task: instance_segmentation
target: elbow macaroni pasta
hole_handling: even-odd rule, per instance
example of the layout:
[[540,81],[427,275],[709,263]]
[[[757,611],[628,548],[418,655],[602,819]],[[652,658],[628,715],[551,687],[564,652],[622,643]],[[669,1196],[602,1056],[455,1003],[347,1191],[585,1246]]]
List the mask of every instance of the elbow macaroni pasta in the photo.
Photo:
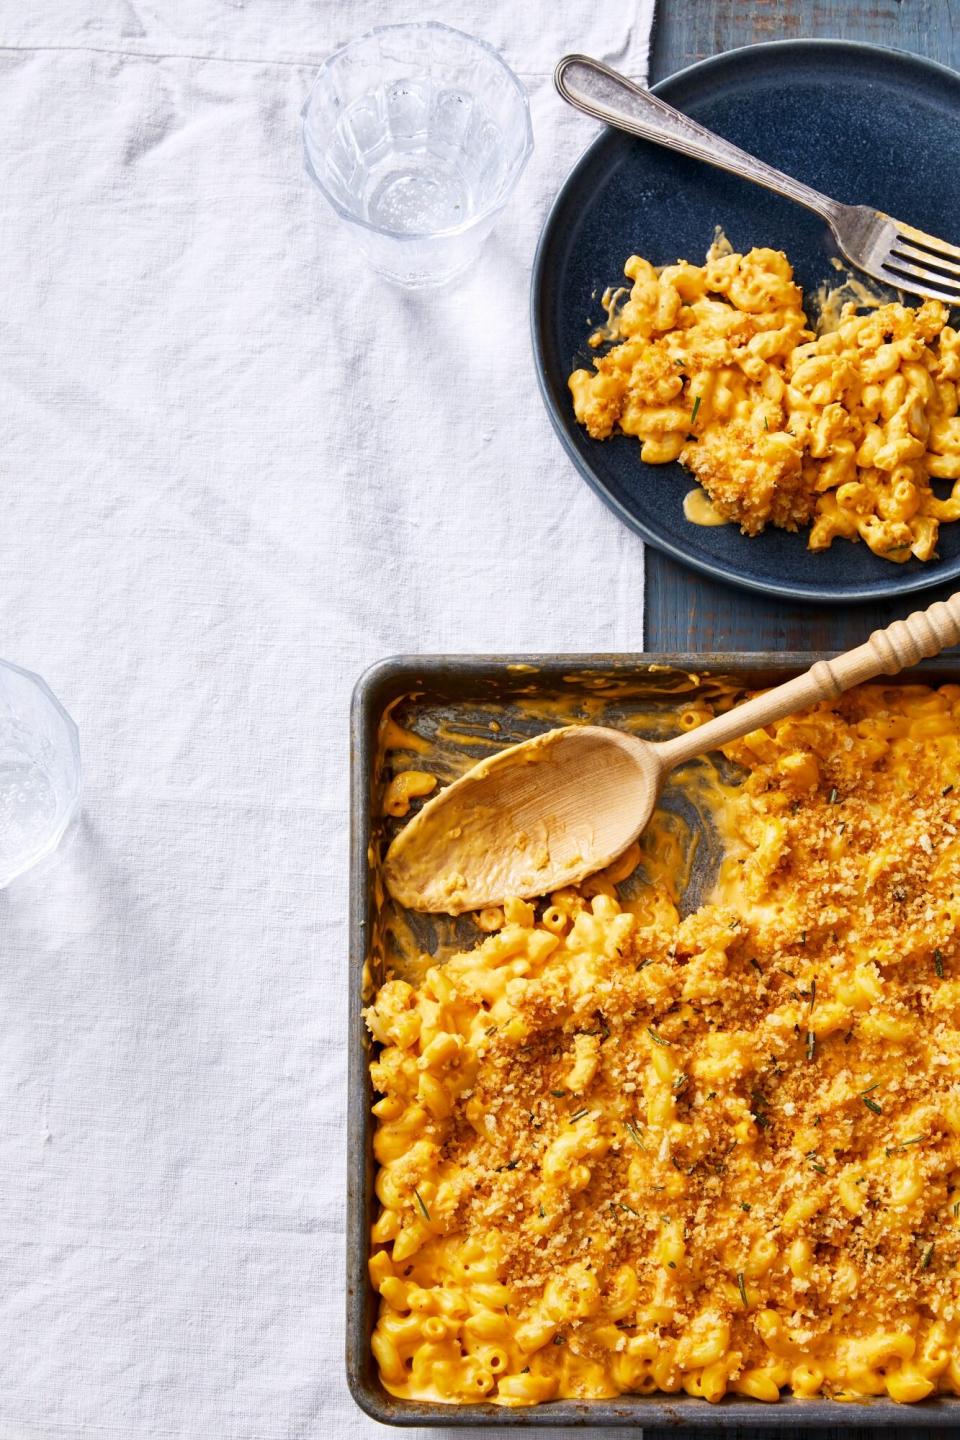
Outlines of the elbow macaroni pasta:
[[771,1402],[783,1392],[850,1398],[885,1394],[907,1403],[960,1385],[960,687],[870,686],[749,735],[726,749],[745,775],[718,809],[726,851],[713,900],[682,921],[660,885],[649,884],[626,911],[607,875],[536,906],[515,900],[486,917],[493,930],[473,949],[428,970],[419,986],[388,978],[365,1017],[380,1047],[374,1063],[378,1216],[373,1226],[370,1277],[382,1300],[372,1344],[384,1385],[398,1397],[522,1406],[557,1398],[682,1391],[715,1402],[728,1392]]
[[[591,370],[577,369],[569,378],[576,418],[598,440],[617,431],[640,439],[642,460],[653,465],[679,460],[705,488],[718,514],[753,536],[770,524],[792,531],[810,523],[809,549],[827,549],[836,537],[863,541],[878,555],[897,562],[934,557],[940,523],[960,518],[960,422],[957,387],[960,376],[960,333],[948,324],[948,308],[932,299],[914,310],[894,302],[859,315],[853,302],[843,306],[836,329],[815,336],[807,327],[800,291],[784,254],[766,248],[735,255],[715,244],[701,268],[684,261],[658,269],[635,255],[624,266],[632,287],[624,304],[610,303],[610,325],[591,339],[618,341]],[[947,482],[950,493],[937,495],[933,482]]]

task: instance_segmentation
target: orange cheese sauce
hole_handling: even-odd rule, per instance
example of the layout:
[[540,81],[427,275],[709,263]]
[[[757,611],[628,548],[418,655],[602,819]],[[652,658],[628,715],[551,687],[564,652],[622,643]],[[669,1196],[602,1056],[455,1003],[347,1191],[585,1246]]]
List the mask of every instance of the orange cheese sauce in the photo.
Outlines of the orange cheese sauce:
[[[905,1404],[960,1387],[960,687],[869,686],[758,731],[685,770],[637,847],[581,887],[456,921],[393,914],[385,901],[371,969],[379,986],[366,1018],[380,1049],[374,1063],[378,1208],[369,1269],[382,1301],[372,1345],[385,1386],[398,1396],[463,1404],[482,1399],[506,1406],[679,1390],[714,1403],[730,1392],[773,1403],[784,1393],[852,1400],[883,1394]],[[731,687],[665,675],[663,704],[630,688],[551,699],[540,717],[533,697],[498,711],[504,743],[563,718],[628,719],[655,734],[693,727],[735,697]],[[433,744],[437,774],[471,762],[437,735],[469,733],[490,714],[445,715],[401,705],[402,729]],[[382,784],[409,755],[384,753]]]

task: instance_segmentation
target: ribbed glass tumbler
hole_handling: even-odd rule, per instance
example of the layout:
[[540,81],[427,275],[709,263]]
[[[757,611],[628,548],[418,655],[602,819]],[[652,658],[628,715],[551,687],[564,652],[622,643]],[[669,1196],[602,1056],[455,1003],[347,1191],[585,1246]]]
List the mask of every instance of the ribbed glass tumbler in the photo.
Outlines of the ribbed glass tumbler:
[[0,660],[0,889],[55,850],[77,809],[80,791],[80,753],[77,727],[40,676]]
[[527,97],[520,82],[491,46],[437,22],[379,27],[338,50],[323,63],[303,111],[307,171],[341,218],[353,228],[358,249],[376,270],[395,283],[412,288],[443,284],[469,267],[510,195],[534,149]]

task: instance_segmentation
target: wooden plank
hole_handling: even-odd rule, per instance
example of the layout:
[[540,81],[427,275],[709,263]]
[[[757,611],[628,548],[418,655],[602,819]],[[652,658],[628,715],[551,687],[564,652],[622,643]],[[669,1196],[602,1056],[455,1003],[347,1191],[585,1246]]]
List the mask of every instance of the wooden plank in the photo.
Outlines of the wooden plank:
[[[831,37],[865,41],[919,53],[960,69],[960,0],[708,0],[660,0],[651,56],[651,80],[656,81],[697,60],[745,44],[793,37]],[[919,599],[837,609],[767,600],[699,576],[652,548],[646,547],[645,639],[648,650],[791,649],[846,648],[861,641],[869,630],[952,592],[948,585]]]
[[924,54],[947,65],[955,64],[960,36],[960,8],[955,0],[710,0],[660,0],[651,57],[651,80],[655,81],[699,59],[742,45],[779,39],[820,37],[859,40]]
[[[925,54],[948,65],[960,67],[960,0],[865,0],[712,0],[661,0],[651,59],[651,79],[657,80],[694,61],[740,45],[779,38],[823,36],[867,41]],[[791,649],[845,648],[862,640],[868,630],[915,607],[907,603],[848,607],[840,611],[768,601],[705,579],[649,547],[646,552],[646,594],[645,631],[648,650]],[[837,1426],[813,1430],[758,1428],[743,1433],[753,1440],[872,1440],[879,1432],[860,1423],[847,1407]],[[904,1426],[885,1432],[902,1440],[919,1440],[930,1433],[910,1424],[906,1408]],[[666,1440],[666,1432],[650,1431],[647,1440]],[[919,604],[929,603],[935,596],[931,592]]]

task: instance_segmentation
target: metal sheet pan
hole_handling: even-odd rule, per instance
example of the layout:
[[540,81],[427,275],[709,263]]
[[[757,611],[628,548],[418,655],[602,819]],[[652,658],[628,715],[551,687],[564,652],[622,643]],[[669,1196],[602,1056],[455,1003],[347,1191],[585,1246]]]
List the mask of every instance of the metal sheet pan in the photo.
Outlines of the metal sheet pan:
[[[377,908],[370,852],[379,835],[379,725],[389,705],[413,694],[419,717],[465,718],[468,727],[489,706],[514,706],[530,698],[596,701],[598,694],[629,707],[675,707],[671,686],[688,700],[725,678],[744,688],[762,688],[792,677],[826,654],[765,652],[704,655],[639,655],[399,656],[380,662],[360,678],[354,693],[351,722],[350,949],[346,1311],[346,1362],[348,1383],[356,1403],[377,1422],[401,1426],[472,1427],[591,1426],[597,1428],[677,1426],[711,1429],[735,1427],[796,1428],[879,1428],[946,1429],[960,1426],[960,1399],[944,1397],[905,1407],[883,1398],[856,1404],[786,1398],[776,1406],[729,1395],[716,1406],[686,1395],[633,1395],[587,1402],[565,1400],[514,1409],[490,1404],[451,1405],[395,1399],[381,1386],[369,1344],[378,1302],[367,1275],[368,1235],[374,1206],[370,1062],[373,1047],[361,1018],[365,986],[377,974]],[[960,654],[925,663],[890,682],[960,683]],[[531,721],[534,729],[548,728],[543,722]],[[699,677],[693,689],[689,677]]]

